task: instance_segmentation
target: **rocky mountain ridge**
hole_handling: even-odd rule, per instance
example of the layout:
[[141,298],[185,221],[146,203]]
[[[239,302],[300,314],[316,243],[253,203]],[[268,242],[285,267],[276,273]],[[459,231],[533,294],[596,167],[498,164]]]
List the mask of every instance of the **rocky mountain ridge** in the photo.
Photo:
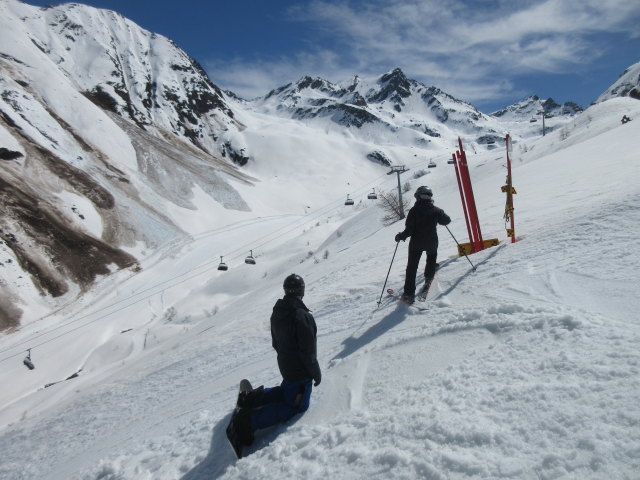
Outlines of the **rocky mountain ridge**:
[[350,129],[354,135],[367,139],[378,135],[385,139],[395,136],[416,145],[424,145],[451,132],[481,136],[492,133],[498,133],[499,125],[470,104],[456,99],[436,87],[429,87],[407,77],[401,69],[397,68],[376,78],[364,79],[358,76],[339,84],[334,84],[322,78],[305,76],[296,82],[285,85],[252,102],[257,111],[287,117],[318,125],[325,125],[328,119],[333,127]]
[[514,104],[492,113],[491,116],[502,118],[513,120],[513,119],[526,121],[527,117],[536,118],[544,112],[546,118],[560,117],[565,116],[573,116],[582,112],[583,108],[573,102],[566,102],[561,105],[556,103],[552,98],[542,99],[536,95],[532,95]]

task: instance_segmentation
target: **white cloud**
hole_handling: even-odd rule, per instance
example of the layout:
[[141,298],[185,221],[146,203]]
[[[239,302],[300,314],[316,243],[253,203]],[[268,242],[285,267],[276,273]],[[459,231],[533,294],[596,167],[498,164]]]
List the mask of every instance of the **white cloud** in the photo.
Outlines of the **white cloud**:
[[239,59],[223,66],[208,64],[214,79],[229,89],[246,96],[264,95],[270,89],[295,80],[305,74],[322,76],[332,81],[342,81],[354,74],[377,75],[397,66],[403,69],[411,77],[430,85],[435,85],[450,93],[468,101],[485,101],[514,93],[514,77],[532,72],[565,73],[585,69],[607,51],[593,39],[600,33],[621,33],[630,37],[637,36],[640,22],[640,3],[636,0],[479,0],[473,1],[409,0],[341,1],[316,0],[303,4],[298,4],[289,10],[289,20],[307,25],[315,44],[310,49],[287,58],[253,60]]
[[328,79],[340,80],[352,76],[355,72],[347,66],[341,68],[339,54],[330,50],[317,50],[308,52],[301,52],[289,57],[283,56],[273,59],[250,59],[238,58],[232,61],[205,61],[205,67],[215,83],[247,99],[263,96],[271,90],[297,80],[304,75],[319,76]]

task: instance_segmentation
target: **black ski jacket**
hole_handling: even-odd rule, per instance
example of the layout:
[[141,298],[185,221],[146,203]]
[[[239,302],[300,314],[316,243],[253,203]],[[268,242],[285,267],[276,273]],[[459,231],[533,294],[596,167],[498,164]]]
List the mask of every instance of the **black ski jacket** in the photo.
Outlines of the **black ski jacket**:
[[409,210],[405,224],[405,230],[396,237],[405,241],[407,237],[411,237],[409,245],[409,250],[418,251],[425,251],[428,253],[437,253],[438,245],[437,225],[448,225],[451,221],[450,217],[441,209],[435,206],[432,201],[426,200],[417,200],[413,207]]
[[297,381],[305,379],[313,379],[318,384],[321,379],[321,373],[317,358],[317,342],[316,338],[317,330],[316,324],[312,315],[301,299],[287,295],[283,298],[278,300],[273,308],[271,319],[271,326],[272,344],[277,353],[277,360],[282,377],[288,381]]

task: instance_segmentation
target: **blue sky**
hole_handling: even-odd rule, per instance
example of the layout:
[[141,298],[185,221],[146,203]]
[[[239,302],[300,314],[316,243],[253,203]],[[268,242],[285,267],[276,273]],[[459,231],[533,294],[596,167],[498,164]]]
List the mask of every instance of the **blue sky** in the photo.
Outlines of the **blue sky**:
[[[438,87],[488,113],[533,94],[559,102],[572,101],[586,107],[614,82],[625,69],[640,60],[640,1],[635,0],[222,0],[92,0],[78,3],[115,10],[148,30],[165,35],[201,63],[215,83],[246,98],[263,95],[272,89],[299,79],[303,75],[320,76],[335,83],[347,80],[353,76],[374,77],[399,66],[409,78]],[[52,5],[60,2],[26,0],[31,5]]]

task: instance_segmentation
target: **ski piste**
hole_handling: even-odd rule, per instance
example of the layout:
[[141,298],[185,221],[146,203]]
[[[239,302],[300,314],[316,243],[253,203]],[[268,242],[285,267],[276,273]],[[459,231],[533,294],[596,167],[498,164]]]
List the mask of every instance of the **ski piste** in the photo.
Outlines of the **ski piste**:
[[[226,429],[226,435],[238,459],[242,458],[242,443],[238,436],[235,422],[240,409],[238,404],[238,400],[236,400],[236,404],[229,423]],[[238,399],[240,398],[240,394],[244,392],[250,392],[254,389],[248,379],[243,379],[240,383],[238,395]]]

